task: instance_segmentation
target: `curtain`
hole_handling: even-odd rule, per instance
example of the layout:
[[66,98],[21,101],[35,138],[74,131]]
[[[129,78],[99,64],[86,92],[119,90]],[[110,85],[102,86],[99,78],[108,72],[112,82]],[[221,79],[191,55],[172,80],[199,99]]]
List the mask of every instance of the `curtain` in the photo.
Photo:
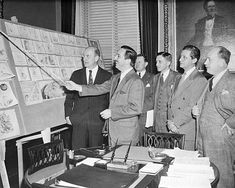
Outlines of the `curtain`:
[[157,71],[155,57],[156,59],[156,54],[158,50],[158,1],[154,0],[139,0],[139,10],[140,30],[140,41],[141,51],[144,55],[148,61],[149,65],[147,67],[147,71],[155,74]]
[[75,14],[76,0],[61,0],[61,31],[67,33],[71,34],[75,34]]

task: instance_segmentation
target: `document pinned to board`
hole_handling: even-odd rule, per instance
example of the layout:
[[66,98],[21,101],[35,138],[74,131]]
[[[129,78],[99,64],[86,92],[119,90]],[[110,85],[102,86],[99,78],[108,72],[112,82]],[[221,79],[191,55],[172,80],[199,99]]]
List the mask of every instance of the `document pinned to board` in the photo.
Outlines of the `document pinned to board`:
[[153,113],[154,111],[153,110],[149,110],[148,112],[147,110],[147,115],[146,120],[145,127],[148,128],[152,126],[153,126],[153,118],[154,120]]

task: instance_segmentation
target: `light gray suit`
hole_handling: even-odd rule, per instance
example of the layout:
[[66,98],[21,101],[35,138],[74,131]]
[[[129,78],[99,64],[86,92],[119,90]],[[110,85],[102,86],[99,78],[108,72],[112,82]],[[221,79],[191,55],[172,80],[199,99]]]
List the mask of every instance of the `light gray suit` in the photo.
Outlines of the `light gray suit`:
[[226,128],[221,127],[226,123],[231,128],[235,129],[235,75],[230,73],[227,71],[222,77],[212,90],[211,93],[208,89],[204,97],[204,101],[202,107],[201,115],[199,119],[199,130],[198,148],[200,152],[204,156],[208,156],[213,163],[218,167],[220,174],[220,178],[217,188],[235,188],[234,180],[233,169],[232,169],[235,158],[235,135],[229,135]]
[[207,81],[205,77],[195,69],[186,79],[183,83],[179,85],[180,78],[179,80],[178,78],[176,85],[175,90],[168,104],[168,119],[173,121],[176,126],[179,127],[179,132],[183,134],[185,134],[185,149],[192,150],[194,150],[195,136],[195,118],[193,118],[192,113],[192,109],[198,100],[207,84]]
[[110,100],[109,109],[111,109],[111,118],[109,118],[109,129],[110,143],[113,147],[118,138],[118,144],[129,144],[132,140],[132,145],[136,145],[139,140],[139,132],[138,115],[142,113],[144,98],[144,86],[142,81],[138,75],[136,74],[134,70],[131,70],[121,81],[118,85],[118,81],[121,74],[113,75],[110,80],[107,81],[102,84],[98,85],[92,85],[82,86],[82,91],[81,95],[85,96],[90,95],[98,95],[110,92]]

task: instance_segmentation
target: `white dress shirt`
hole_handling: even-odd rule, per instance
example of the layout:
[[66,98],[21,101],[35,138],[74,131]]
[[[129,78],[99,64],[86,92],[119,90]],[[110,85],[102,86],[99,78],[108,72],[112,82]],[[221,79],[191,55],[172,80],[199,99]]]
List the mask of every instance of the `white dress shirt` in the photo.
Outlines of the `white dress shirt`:
[[87,83],[89,83],[89,70],[92,70],[92,74],[93,84],[94,82],[97,74],[98,68],[98,64],[95,68],[91,69],[86,68],[86,73]]

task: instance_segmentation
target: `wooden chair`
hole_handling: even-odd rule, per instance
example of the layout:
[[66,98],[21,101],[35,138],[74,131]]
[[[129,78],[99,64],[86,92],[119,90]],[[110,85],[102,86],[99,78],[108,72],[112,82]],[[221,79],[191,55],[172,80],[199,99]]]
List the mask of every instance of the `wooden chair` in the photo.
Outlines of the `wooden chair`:
[[185,135],[183,134],[164,133],[155,132],[145,132],[144,135],[144,146],[147,147],[149,146],[159,148],[165,148],[172,149],[175,147],[179,147],[180,149],[184,149],[185,137]]
[[56,141],[44,144],[42,144],[28,148],[28,151],[30,159],[30,166],[27,170],[25,174],[24,181],[26,186],[32,188],[33,183],[48,184],[56,177],[63,173],[67,170],[66,155],[64,151],[64,147],[63,142],[62,140],[56,140]]

